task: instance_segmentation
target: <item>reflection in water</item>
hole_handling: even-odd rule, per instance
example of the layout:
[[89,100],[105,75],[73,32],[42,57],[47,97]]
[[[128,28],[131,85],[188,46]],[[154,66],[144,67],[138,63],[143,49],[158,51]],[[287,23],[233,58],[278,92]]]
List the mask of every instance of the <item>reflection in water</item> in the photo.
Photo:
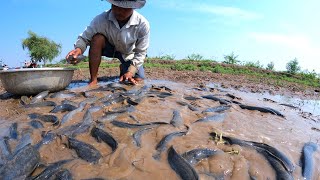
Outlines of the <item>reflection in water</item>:
[[[67,112],[49,113],[54,107],[42,107],[26,109],[20,106],[17,99],[8,99],[15,105],[11,108],[23,109],[22,113],[14,117],[7,117],[0,122],[1,137],[8,136],[8,128],[14,122],[18,122],[19,140],[10,140],[10,146],[14,149],[24,134],[31,134],[33,145],[41,141],[45,132],[56,133],[60,136],[43,145],[39,150],[42,162],[49,163],[70,159],[75,159],[63,165],[63,169],[70,171],[74,179],[100,178],[113,179],[179,179],[179,175],[171,167],[168,161],[168,149],[172,146],[177,153],[174,157],[178,160],[173,164],[183,169],[189,168],[188,172],[193,172],[190,168],[194,169],[201,179],[276,179],[275,167],[272,163],[275,158],[267,156],[265,151],[257,150],[251,146],[237,143],[231,144],[226,143],[224,137],[231,137],[242,140],[263,143],[273,147],[284,155],[295,167],[292,176],[296,179],[302,179],[300,163],[301,150],[306,142],[319,142],[319,132],[314,129],[320,129],[319,123],[302,117],[296,109],[280,105],[280,103],[292,104],[302,109],[309,101],[302,104],[285,97],[254,94],[225,89],[215,86],[201,87],[165,81],[146,80],[144,85],[133,86],[126,84],[119,84],[117,80],[98,83],[102,88],[86,89],[88,82],[84,81],[71,83],[67,89],[76,93],[82,94],[85,90],[88,98],[81,95],[68,99],[68,103],[82,104],[83,111],[78,110],[67,123],[56,126],[44,121],[44,128],[34,129],[29,125],[30,119],[27,114],[36,113],[55,115],[60,121]],[[211,99],[200,98],[209,95],[214,95],[218,98],[251,106],[269,107],[282,113],[285,119],[274,114],[240,108],[237,103],[229,103],[230,107],[224,110],[223,121],[202,121],[208,117],[216,117],[220,112],[205,110],[221,106],[219,102]],[[179,155],[195,149],[205,149],[220,152],[212,156],[196,155],[205,157],[190,167],[186,165]],[[88,151],[79,153],[69,148],[67,135],[71,134],[79,141],[89,144]],[[117,148],[111,147],[106,143],[110,138],[102,132],[101,142],[97,141],[90,133],[93,127],[101,129],[111,136],[118,144]],[[89,163],[80,156],[87,156],[92,150],[100,152],[99,160],[94,163]],[[111,121],[139,125],[128,128],[124,126],[116,126]],[[320,164],[320,154],[317,150],[313,156],[314,164]],[[316,166],[312,169],[314,178],[320,176],[320,167]],[[182,135],[164,139],[167,135],[179,132],[188,132]],[[160,143],[162,148],[158,158],[153,158]],[[62,99],[48,98],[47,100],[62,104]],[[178,119],[183,125],[174,126],[169,122],[174,122]],[[316,109],[313,113],[318,112],[319,104],[311,104]],[[32,175],[39,174],[42,170],[38,169]],[[271,99],[276,102],[262,100],[264,98]],[[137,145],[137,133],[139,133],[139,145]],[[92,107],[103,107],[94,111]],[[215,136],[209,136],[214,132]]]

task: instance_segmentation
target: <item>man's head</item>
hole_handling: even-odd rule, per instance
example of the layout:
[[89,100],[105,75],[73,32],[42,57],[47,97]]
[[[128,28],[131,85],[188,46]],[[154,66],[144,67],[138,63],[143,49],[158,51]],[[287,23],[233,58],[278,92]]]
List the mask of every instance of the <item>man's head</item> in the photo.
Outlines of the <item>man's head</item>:
[[133,9],[139,9],[143,7],[145,5],[146,1],[147,0],[109,0],[107,1],[114,5],[119,7]]
[[128,20],[128,18],[132,15],[133,11],[133,9],[136,9],[141,8],[145,5],[146,1],[147,0],[108,0],[112,5],[112,11],[118,21],[124,21]]
[[132,15],[133,11],[133,9],[131,8],[124,8],[117,6],[113,4],[112,5],[112,9],[111,7],[112,12],[117,20],[120,21],[124,21],[128,20],[128,18]]

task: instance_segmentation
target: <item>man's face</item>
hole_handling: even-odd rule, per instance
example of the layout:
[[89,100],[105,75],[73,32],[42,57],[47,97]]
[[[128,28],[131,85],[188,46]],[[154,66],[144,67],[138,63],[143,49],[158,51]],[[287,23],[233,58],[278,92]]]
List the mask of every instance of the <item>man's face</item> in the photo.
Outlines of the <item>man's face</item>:
[[131,8],[124,8],[113,5],[112,4],[112,8],[111,8],[113,13],[115,17],[118,21],[124,21],[128,19],[132,14],[133,13],[133,9]]

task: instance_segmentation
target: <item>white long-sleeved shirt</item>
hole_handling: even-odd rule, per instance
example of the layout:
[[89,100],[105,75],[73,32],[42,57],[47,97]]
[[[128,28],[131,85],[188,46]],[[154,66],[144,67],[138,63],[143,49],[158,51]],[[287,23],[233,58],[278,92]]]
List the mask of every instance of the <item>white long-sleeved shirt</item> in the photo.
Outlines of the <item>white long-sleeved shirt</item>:
[[116,51],[118,51],[122,54],[124,61],[132,60],[134,66],[138,69],[143,63],[147,53],[147,49],[149,46],[149,42],[150,28],[149,23],[142,15],[135,11],[133,13],[128,22],[121,28],[120,28],[118,23],[116,19],[111,10],[109,10],[100,14],[93,19],[89,26],[87,26],[84,32],[78,36],[78,38],[74,45],[76,48],[80,48],[84,52],[89,44],[93,36],[98,33],[102,34],[106,37],[110,44],[114,46]]

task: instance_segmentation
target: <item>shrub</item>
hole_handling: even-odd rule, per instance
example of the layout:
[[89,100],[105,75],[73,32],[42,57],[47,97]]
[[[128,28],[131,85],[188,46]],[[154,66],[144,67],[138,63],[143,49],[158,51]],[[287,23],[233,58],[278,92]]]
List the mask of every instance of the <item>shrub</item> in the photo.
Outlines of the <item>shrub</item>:
[[290,61],[286,64],[286,68],[288,73],[295,74],[300,71],[301,68],[300,68],[297,58],[294,58],[294,59]]
[[236,64],[240,62],[238,59],[237,61],[238,55],[234,55],[233,51],[230,55],[225,55],[224,57],[225,61],[223,61],[223,63],[230,64]]
[[249,67],[259,68],[263,68],[263,64],[262,66],[259,61],[254,62],[248,61],[250,62],[246,62],[244,65],[244,66]]
[[271,62],[267,64],[266,69],[266,70],[270,70],[273,71],[274,69],[274,62]]
[[157,58],[164,60],[174,60],[175,59],[175,55],[173,54],[170,55],[168,54],[160,56]]
[[202,55],[193,53],[193,54],[187,56],[187,60],[196,61],[204,59],[203,58],[203,56]]

